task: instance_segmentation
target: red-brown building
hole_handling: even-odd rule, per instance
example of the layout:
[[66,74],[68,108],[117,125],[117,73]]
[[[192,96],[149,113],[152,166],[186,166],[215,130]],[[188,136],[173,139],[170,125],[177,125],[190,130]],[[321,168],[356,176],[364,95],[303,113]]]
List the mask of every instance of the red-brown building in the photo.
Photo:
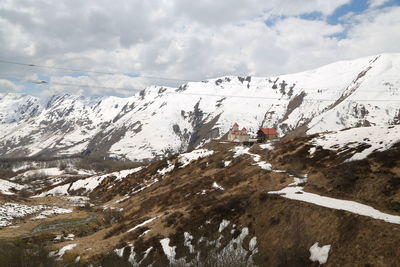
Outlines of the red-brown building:
[[276,130],[277,129],[271,128],[259,128],[261,129],[257,132],[257,136],[258,142],[264,142],[267,140],[277,139],[278,138],[278,134]]
[[228,133],[228,139],[229,141],[242,142],[248,141],[250,136],[249,135],[246,128],[239,130],[239,125],[236,123],[235,123]]

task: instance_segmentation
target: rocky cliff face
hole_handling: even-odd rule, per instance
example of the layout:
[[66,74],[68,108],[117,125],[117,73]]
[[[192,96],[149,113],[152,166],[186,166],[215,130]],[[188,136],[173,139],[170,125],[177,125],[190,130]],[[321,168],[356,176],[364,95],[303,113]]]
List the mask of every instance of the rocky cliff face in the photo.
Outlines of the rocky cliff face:
[[193,82],[183,85],[178,88],[150,87],[138,94],[128,98],[108,97],[90,97],[66,95],[54,96],[46,102],[32,96],[12,94],[0,95],[0,157],[69,155],[80,154],[125,158],[138,161],[166,156],[172,153],[183,152],[203,144],[211,139],[223,136],[234,122],[254,132],[261,126],[277,128],[281,136],[290,133],[307,134],[325,131],[338,130],[351,127],[399,124],[400,104],[400,54],[385,54],[351,61],[342,61],[304,72],[273,77],[223,77],[200,82]]

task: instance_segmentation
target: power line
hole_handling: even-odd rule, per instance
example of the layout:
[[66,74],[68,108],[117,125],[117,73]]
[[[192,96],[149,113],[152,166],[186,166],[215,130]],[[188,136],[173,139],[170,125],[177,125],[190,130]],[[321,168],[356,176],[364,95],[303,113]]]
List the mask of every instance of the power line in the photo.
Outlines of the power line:
[[[69,86],[79,88],[100,88],[104,89],[123,90],[128,90],[139,91],[144,90],[130,87],[113,87],[97,85],[83,84],[62,83],[56,82],[51,82],[53,81],[48,82],[43,80],[27,80],[14,78],[13,80],[17,80],[21,82],[28,83],[32,83],[32,84],[48,86],[52,85]],[[0,77],[0,79],[7,79],[9,78],[4,78]]]
[[80,87],[85,88],[100,88],[105,89],[122,90],[126,90],[141,91],[142,89],[131,88],[125,87],[111,87],[105,86],[91,85],[73,84],[66,83],[50,82],[40,81],[39,83],[35,82],[34,83],[41,85],[45,85],[47,84],[65,86],[77,87],[80,88]]
[[[225,98],[223,97],[238,98],[259,99],[277,100],[281,100],[283,98],[277,98],[258,96],[253,96],[233,95],[228,95],[208,94],[193,93],[177,92],[168,92],[168,94],[179,94],[190,95],[203,96],[220,97]],[[385,99],[346,99],[343,101],[351,101],[370,102],[368,101],[375,102],[381,102],[379,101],[385,102],[389,102],[387,101],[394,102],[400,102],[400,99],[396,100],[392,99],[387,100]],[[309,100],[316,101],[335,101],[338,99],[320,99],[306,98],[305,101]]]
[[[92,85],[86,84],[87,85],[81,84],[60,83],[56,82],[49,82],[41,80],[28,80],[16,79],[23,82],[33,83],[34,84],[47,86],[54,85],[68,86],[88,88],[98,88],[118,90],[119,89],[124,90],[128,90],[141,91],[144,89],[139,89],[123,87],[112,87]],[[231,98],[235,98],[254,99],[277,100],[281,100],[283,96],[279,97],[280,98],[272,97],[259,96],[239,95],[216,94],[202,93],[191,93],[180,91],[176,91],[172,92],[168,92],[165,94],[179,94],[183,95],[206,96],[210,97]],[[343,101],[374,102],[400,102],[400,99],[347,99]],[[338,99],[330,99],[326,98],[324,99],[312,98],[306,98],[305,101],[309,100],[314,101],[319,101],[323,102],[330,101],[335,101]],[[239,85],[234,85],[240,88],[244,88]]]
[[[94,71],[79,69],[68,68],[64,67],[44,65],[40,65],[28,63],[24,63],[0,59],[0,63],[10,64],[30,67],[51,69],[62,70],[72,72],[78,72],[98,74],[113,75],[126,75],[125,73],[111,72],[98,71]],[[129,77],[136,78],[142,78],[160,80],[172,81],[185,82],[199,82],[194,80],[182,79],[170,78],[155,76],[149,76],[145,75],[137,74],[137,76]],[[83,85],[65,84],[58,84],[61,85],[69,86],[86,87],[84,88],[92,87],[110,89],[130,89],[128,88],[119,88],[100,86]],[[344,90],[335,90],[328,88],[313,88],[299,87],[305,91],[309,91],[313,90],[318,91],[340,92]],[[370,90],[368,91],[362,91],[365,92],[382,92],[380,91]],[[51,82],[52,84],[56,84],[55,82]],[[138,90],[137,88],[132,90]],[[294,88],[299,88],[298,86]],[[46,83],[45,81],[41,82]]]
[[[80,84],[62,83],[50,81],[49,82],[42,80],[26,80],[14,78],[14,80],[18,80],[24,82],[36,84],[41,85],[54,85],[71,86],[89,88],[93,87],[98,88],[114,89],[131,90],[139,91],[144,89],[145,88],[139,89],[123,87],[112,87],[96,85],[86,84]],[[336,92],[343,92],[343,90],[336,90],[325,88],[322,89],[320,88],[295,87],[297,88],[293,88],[293,89],[305,91],[306,92],[315,91],[318,93],[323,93],[323,91]],[[373,90],[365,90],[367,91],[362,91],[362,93],[378,92],[380,93],[383,91]],[[239,88],[243,88],[243,86],[241,85],[229,85],[230,88],[235,87]],[[1,78],[4,79],[9,79],[7,78]],[[321,92],[317,92],[320,91],[321,89]]]
[[[44,68],[60,70],[75,72],[92,73],[96,74],[117,75],[127,75],[123,73],[113,72],[94,71],[79,69],[75,69],[63,67],[56,66],[40,65],[28,63],[24,63],[0,59],[0,63],[4,63],[9,64],[25,66],[29,67]],[[92,87],[110,89],[121,89],[140,90],[137,89],[118,87],[96,86],[92,85],[83,85],[51,82],[51,84],[68,86],[72,86],[88,88]],[[129,77],[136,78],[142,78],[153,79],[174,81],[185,82],[200,82],[198,81],[183,79],[169,78],[154,76],[150,76],[137,74],[138,76]],[[314,90],[320,92],[326,91],[333,92],[341,92],[344,90],[335,90],[328,88],[308,88],[299,86],[294,88],[300,88],[304,91],[310,91]],[[42,81],[35,81],[32,83],[41,84],[45,84],[50,82]],[[369,90],[367,90],[362,92],[381,92],[383,91]],[[33,82],[31,81],[24,81],[27,82]]]
[[[69,68],[56,66],[42,65],[33,64],[29,63],[24,63],[6,60],[0,59],[0,63],[10,64],[24,66],[38,68],[42,68],[60,70],[71,72],[76,72],[91,73],[95,74],[114,75],[120,75],[125,73],[97,71],[78,69]],[[182,79],[170,78],[154,76],[149,76],[145,75],[137,74],[137,76],[130,77],[134,78],[138,78],[137,77],[149,79],[162,80],[172,81],[187,82],[193,81],[194,80]]]

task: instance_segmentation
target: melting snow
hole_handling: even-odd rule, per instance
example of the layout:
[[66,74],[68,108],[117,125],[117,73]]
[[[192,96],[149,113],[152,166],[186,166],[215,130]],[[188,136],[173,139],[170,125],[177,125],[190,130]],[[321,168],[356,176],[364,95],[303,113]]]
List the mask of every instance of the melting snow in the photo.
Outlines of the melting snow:
[[74,234],[67,234],[69,235],[62,234],[58,234],[60,235],[56,235],[56,238],[55,236],[54,241],[62,241],[66,240],[70,241],[74,240],[75,236]]
[[308,179],[308,175],[306,174],[302,177],[293,177],[294,180],[295,181],[287,186],[296,186],[306,183]]
[[2,203],[0,206],[0,227],[4,226],[11,225],[13,220],[16,218],[21,218],[37,212],[42,211],[39,215],[31,219],[43,219],[50,215],[66,213],[72,212],[72,209],[65,209],[54,206],[53,207],[49,206],[41,205],[27,205],[15,203]]
[[193,161],[202,158],[212,155],[214,152],[214,151],[206,149],[196,149],[198,150],[194,150],[188,153],[181,154],[179,157],[179,162],[183,165],[179,167],[181,168],[183,168],[185,167]]
[[272,191],[268,194],[278,194],[285,198],[302,201],[325,207],[333,209],[344,210],[353,213],[377,219],[396,224],[400,224],[400,216],[392,215],[385,213],[379,211],[371,207],[354,201],[344,200],[327,197],[312,193],[304,192],[302,187],[287,187],[279,191]]
[[312,246],[311,246],[309,250],[311,255],[309,259],[314,262],[318,261],[320,265],[324,264],[326,263],[328,258],[331,245],[327,245],[320,247],[318,242],[317,242]]
[[10,225],[12,224],[12,220],[16,218],[21,218],[26,216],[37,212],[46,208],[47,207],[42,205],[32,206],[22,204],[12,203],[2,203],[4,204],[0,204],[0,227]]
[[20,190],[24,187],[22,185],[7,181],[7,180],[0,179],[0,193],[3,194],[7,195],[11,195],[15,194],[11,191],[11,189]]
[[252,251],[256,248],[257,243],[257,239],[255,235],[249,242],[249,250]]
[[125,178],[130,174],[140,171],[143,167],[137,167],[137,168],[119,171],[98,176],[94,176],[83,179],[78,180],[69,184],[61,185],[54,188],[48,191],[42,193],[34,197],[56,196],[63,195],[68,196],[70,191],[76,191],[84,188],[84,193],[88,193],[94,190],[98,186],[99,186],[104,179],[108,177],[115,177],[115,181],[119,181]]
[[168,166],[162,169],[157,171],[159,174],[164,175],[172,171],[175,167],[175,165],[169,161],[168,162]]
[[54,167],[52,168],[46,168],[35,170],[31,170],[27,171],[22,174],[21,175],[25,177],[28,177],[36,175],[54,176],[62,175],[65,172],[61,170],[58,168]]
[[223,190],[224,190],[224,188],[215,182],[213,182],[212,187],[216,189]]
[[238,157],[242,155],[250,155],[255,162],[255,165],[258,165],[260,168],[271,171],[272,169],[272,165],[269,163],[259,160],[261,159],[260,155],[254,154],[249,152],[249,149],[251,148],[246,148],[241,146],[237,146],[230,151],[235,152],[233,156],[234,158]]
[[260,147],[260,148],[268,150],[273,150],[274,148],[274,146],[270,143],[267,143],[259,145]]
[[184,232],[184,245],[189,248],[189,252],[192,253],[194,253],[194,248],[191,242],[192,242],[193,238],[194,237],[187,232]]
[[219,230],[217,231],[221,232],[229,225],[230,221],[228,220],[223,219],[221,223],[220,222]]
[[152,218],[145,221],[140,224],[139,224],[132,228],[127,231],[128,232],[134,231],[135,230],[149,223],[150,223],[160,217],[162,215],[158,216]]
[[71,250],[77,246],[77,244],[69,244],[63,247],[59,250],[57,251],[53,251],[49,253],[49,256],[52,257],[57,257],[56,260],[61,260],[64,255],[67,251]]
[[38,215],[31,219],[33,220],[44,219],[48,217],[49,216],[58,214],[62,214],[71,213],[72,211],[72,209],[67,209],[56,207],[50,207],[52,208],[43,211]]
[[170,240],[169,238],[165,238],[161,240],[160,241],[160,242],[162,246],[164,252],[167,257],[170,261],[171,262],[175,260],[175,257],[176,253],[175,252],[176,246],[169,246]]
[[[364,150],[353,155],[348,161],[356,160],[360,160],[365,158],[372,153],[376,151],[383,151],[388,149],[396,143],[400,141],[400,124],[395,126],[383,126],[363,127],[355,128],[337,132],[324,134],[311,140],[311,143],[317,146],[321,146],[325,149],[334,150],[345,147],[346,145],[349,147],[356,147],[362,144],[371,146],[369,148],[365,148]],[[311,155],[316,151],[311,149],[308,151]]]

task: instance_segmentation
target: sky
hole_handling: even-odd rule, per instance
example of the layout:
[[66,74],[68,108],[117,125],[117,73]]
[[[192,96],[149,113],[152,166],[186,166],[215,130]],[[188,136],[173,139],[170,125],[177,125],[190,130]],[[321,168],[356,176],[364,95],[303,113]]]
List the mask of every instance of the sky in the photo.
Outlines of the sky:
[[[196,1],[184,0],[59,0],[1,0],[0,5],[0,93],[24,93],[41,96],[64,93],[90,95],[106,95],[129,96],[150,85],[178,86],[186,81],[197,81],[229,75],[271,76],[302,71],[318,67],[332,62],[385,53],[400,53],[400,0],[200,0]],[[7,63],[3,61],[46,66],[41,68]]]

